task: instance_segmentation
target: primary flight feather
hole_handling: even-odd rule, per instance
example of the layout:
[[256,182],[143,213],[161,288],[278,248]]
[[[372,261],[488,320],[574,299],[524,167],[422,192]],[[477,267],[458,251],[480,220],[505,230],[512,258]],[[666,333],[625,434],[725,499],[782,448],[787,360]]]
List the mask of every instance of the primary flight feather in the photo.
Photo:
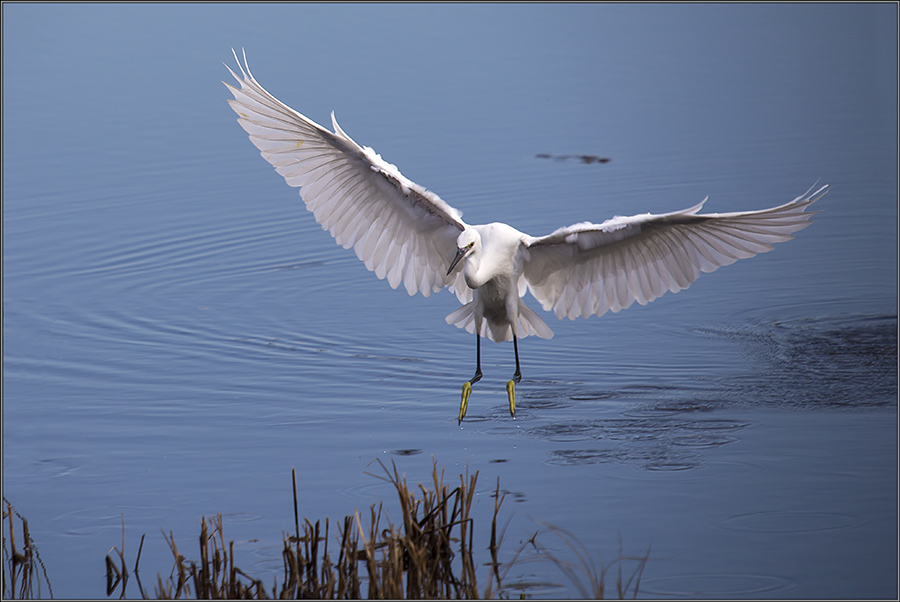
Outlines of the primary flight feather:
[[679,212],[616,217],[597,224],[585,222],[562,228],[544,237],[529,236],[506,224],[466,225],[460,213],[432,192],[409,180],[371,148],[357,144],[340,128],[332,112],[333,133],[276,99],[254,79],[244,56],[243,65],[235,53],[241,76],[229,69],[240,88],[225,83],[235,98],[228,101],[254,145],[290,186],[299,187],[301,197],[318,222],[345,248],[352,247],[367,268],[396,288],[402,283],[409,294],[422,293],[425,297],[448,286],[463,305],[446,317],[448,322],[476,335],[476,373],[463,387],[459,421],[464,417],[472,384],[481,379],[480,340],[513,341],[517,371],[507,385],[511,415],[515,415],[515,385],[521,378],[516,339],[531,335],[550,339],[553,331],[522,299],[527,291],[559,318],[585,317],[623,310],[636,301],[643,305],[670,291],[677,292],[689,286],[701,274],[772,249],[773,244],[791,239],[793,233],[810,225],[808,207],[828,191],[828,186],[814,187],[787,204],[758,211],[699,214],[705,201]]

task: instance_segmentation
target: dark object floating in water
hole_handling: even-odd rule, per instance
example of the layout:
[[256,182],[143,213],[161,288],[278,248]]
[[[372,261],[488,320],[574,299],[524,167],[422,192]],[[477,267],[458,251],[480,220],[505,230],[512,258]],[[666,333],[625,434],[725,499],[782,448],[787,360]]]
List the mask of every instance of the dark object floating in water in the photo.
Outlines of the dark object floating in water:
[[391,454],[399,456],[411,456],[420,454],[424,451],[420,449],[396,449],[390,451]]
[[597,163],[605,164],[610,162],[612,159],[605,157],[599,157],[595,155],[553,155],[545,153],[540,153],[535,155],[536,158],[545,159],[553,159],[559,161],[565,161],[571,159],[576,159],[586,164]]

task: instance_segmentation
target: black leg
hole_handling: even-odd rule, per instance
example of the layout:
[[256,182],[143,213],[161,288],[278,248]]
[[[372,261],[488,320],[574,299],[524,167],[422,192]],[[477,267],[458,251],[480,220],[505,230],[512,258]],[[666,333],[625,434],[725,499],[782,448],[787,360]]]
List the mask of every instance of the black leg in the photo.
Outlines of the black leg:
[[516,383],[519,383],[521,380],[521,372],[520,368],[519,357],[517,347],[517,339],[515,335],[513,335],[513,339],[515,355],[515,362],[516,366],[515,373],[512,380]]
[[480,363],[480,334],[476,332],[476,369],[475,373],[473,377],[469,382],[473,384],[479,381],[483,376]]

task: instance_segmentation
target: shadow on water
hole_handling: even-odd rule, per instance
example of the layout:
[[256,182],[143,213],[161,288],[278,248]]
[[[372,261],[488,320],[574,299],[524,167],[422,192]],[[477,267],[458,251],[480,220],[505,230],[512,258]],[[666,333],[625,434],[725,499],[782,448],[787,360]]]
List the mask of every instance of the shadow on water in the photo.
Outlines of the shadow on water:
[[654,471],[691,470],[702,465],[702,451],[739,441],[738,433],[753,423],[745,420],[716,417],[717,410],[759,408],[798,410],[833,409],[863,409],[897,404],[897,315],[879,315],[803,319],[760,323],[738,329],[694,329],[698,333],[732,340],[747,357],[747,373],[708,378],[685,378],[662,385],[630,386],[607,391],[558,386],[553,382],[524,394],[519,406],[523,409],[563,409],[579,416],[596,416],[600,418],[576,418],[525,428],[526,435],[553,442],[591,442],[589,448],[551,450],[547,463],[559,465],[623,463]]

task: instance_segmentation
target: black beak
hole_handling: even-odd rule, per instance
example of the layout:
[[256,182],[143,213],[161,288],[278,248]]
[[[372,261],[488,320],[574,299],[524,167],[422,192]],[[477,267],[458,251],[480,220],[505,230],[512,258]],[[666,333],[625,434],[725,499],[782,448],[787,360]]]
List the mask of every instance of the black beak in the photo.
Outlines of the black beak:
[[455,256],[448,269],[447,274],[448,275],[453,271],[456,266],[465,256],[468,250],[467,248],[459,248]]

